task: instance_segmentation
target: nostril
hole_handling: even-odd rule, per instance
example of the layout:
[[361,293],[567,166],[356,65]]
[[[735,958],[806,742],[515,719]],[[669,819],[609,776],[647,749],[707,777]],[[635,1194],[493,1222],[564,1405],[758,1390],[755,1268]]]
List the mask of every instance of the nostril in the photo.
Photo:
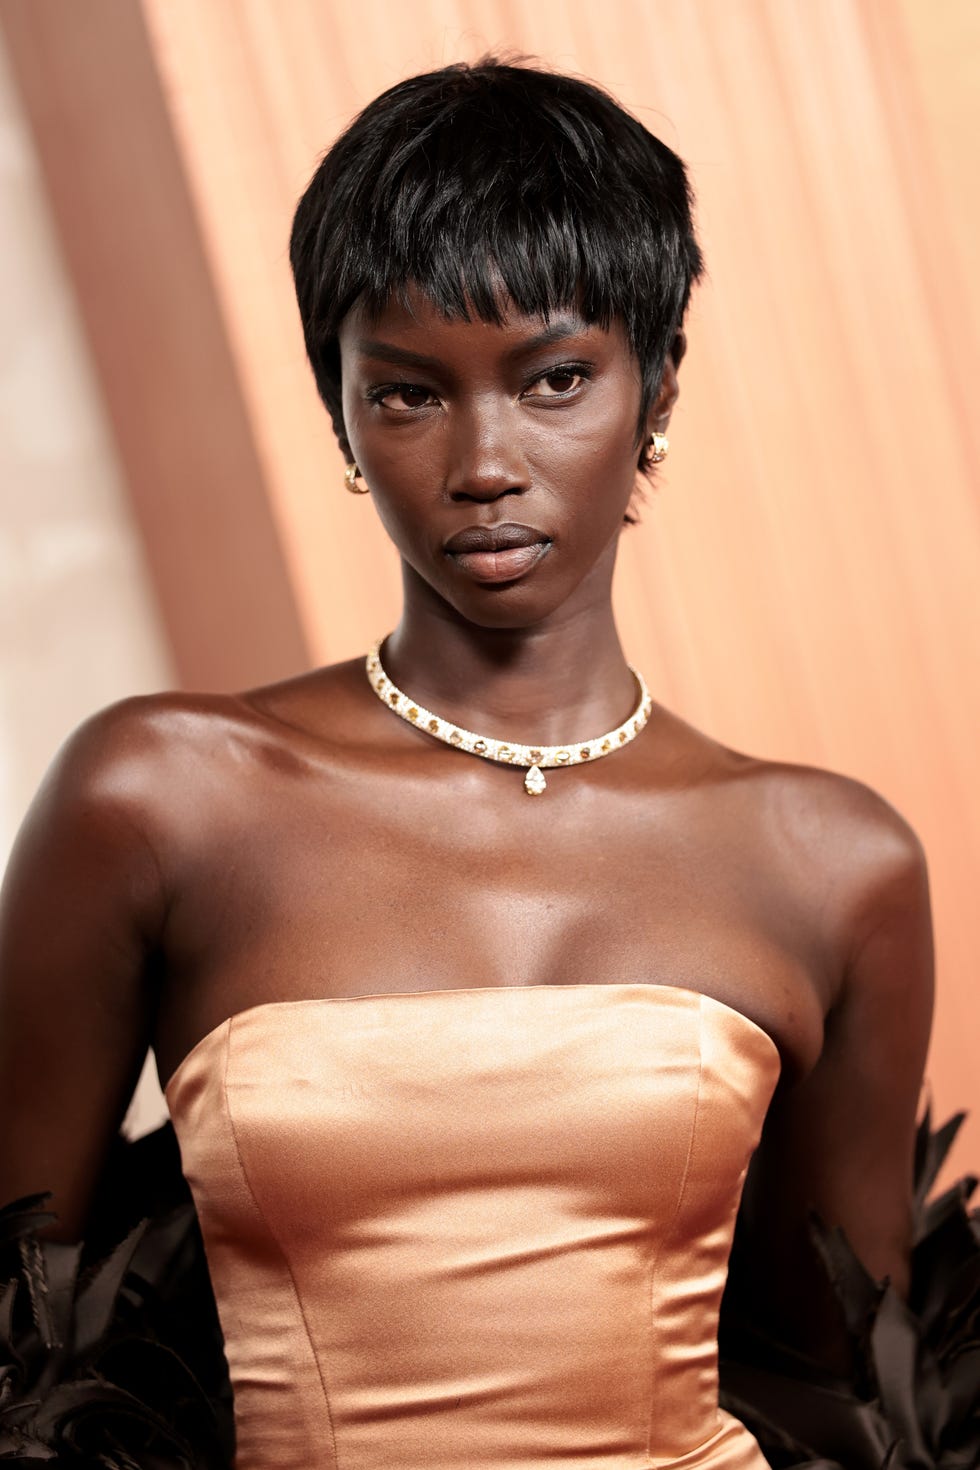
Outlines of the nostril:
[[504,497],[514,495],[523,495],[528,486],[509,482],[502,485],[498,483],[494,485],[472,479],[448,488],[449,498],[455,502],[470,501],[489,503]]

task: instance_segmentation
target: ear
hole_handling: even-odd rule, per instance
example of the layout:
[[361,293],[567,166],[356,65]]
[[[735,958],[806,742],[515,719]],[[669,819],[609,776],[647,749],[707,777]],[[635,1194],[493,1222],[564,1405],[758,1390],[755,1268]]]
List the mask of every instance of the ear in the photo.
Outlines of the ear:
[[670,347],[661,377],[660,383],[647,416],[647,436],[654,432],[665,433],[671,414],[679,394],[678,369],[687,347],[686,334],[678,330]]

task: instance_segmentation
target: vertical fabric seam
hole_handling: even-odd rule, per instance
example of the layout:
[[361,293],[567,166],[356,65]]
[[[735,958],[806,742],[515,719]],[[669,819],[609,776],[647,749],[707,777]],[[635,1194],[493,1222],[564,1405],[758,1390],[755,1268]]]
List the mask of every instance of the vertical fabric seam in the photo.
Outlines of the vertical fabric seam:
[[[698,1066],[696,1089],[688,1147],[677,1198],[669,1220],[666,1224],[657,1254],[652,1266],[649,1293],[649,1325],[652,1359],[652,1346],[654,1335],[653,1313],[654,1309],[654,1291],[658,1281],[659,1269],[667,1246],[683,1204],[690,1172],[700,1111],[704,1057],[703,1032],[703,1018],[704,1012],[703,997],[699,995],[697,1008],[698,1026],[697,1030]],[[648,1419],[646,1458],[650,1462],[654,1415],[656,1410],[656,1397],[653,1393],[652,1370],[650,1380],[651,1401]]]
[[278,1250],[290,1280],[297,1307],[320,1384],[330,1432],[334,1466],[334,1470],[340,1470],[335,1431],[329,1396],[318,1356],[315,1350],[311,1333],[291,1264],[281,1242],[261,1206],[252,1185],[244,1162],[233,1115],[229,1102],[227,1081],[230,1062],[231,1040],[236,1018],[232,1016],[226,1039],[225,1059],[222,1075],[222,1093],[225,1109],[241,1175],[250,1198],[270,1237]]

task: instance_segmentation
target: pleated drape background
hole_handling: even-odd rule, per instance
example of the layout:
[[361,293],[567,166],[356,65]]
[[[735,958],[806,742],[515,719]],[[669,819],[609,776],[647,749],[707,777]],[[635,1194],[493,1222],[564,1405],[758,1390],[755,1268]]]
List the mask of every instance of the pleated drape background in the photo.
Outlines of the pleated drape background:
[[980,782],[976,771],[980,722],[980,430],[974,410],[980,357],[976,140],[980,109],[980,7],[962,0],[642,0],[416,0],[408,7],[381,0],[1,0],[0,21],[42,163],[50,203],[115,437],[177,678],[187,686],[233,688],[355,654],[396,619],[399,569],[368,504],[344,494],[341,460],[305,363],[285,253],[292,210],[319,156],[358,108],[403,75],[488,52],[520,52],[603,83],[690,164],[709,276],[694,300],[670,457],[638,527],[624,535],[616,601],[625,645],[659,700],[724,742],[759,755],[826,766],[871,783],[914,823],[929,855],[936,918],[939,995],[929,1074],[936,1112],[973,1111],[954,1166],[980,1166],[980,1087],[974,1055],[980,1015]]

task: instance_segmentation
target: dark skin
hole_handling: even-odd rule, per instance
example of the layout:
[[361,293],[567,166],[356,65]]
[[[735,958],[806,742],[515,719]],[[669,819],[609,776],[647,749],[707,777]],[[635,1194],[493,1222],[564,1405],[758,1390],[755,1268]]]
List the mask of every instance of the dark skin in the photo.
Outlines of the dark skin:
[[[828,1364],[842,1366],[838,1327],[815,1303],[803,1245],[806,1205],[843,1227],[870,1270],[906,1289],[912,1140],[931,1017],[933,953],[926,859],[915,833],[890,805],[863,784],[820,769],[761,759],[724,747],[657,703],[642,735],[606,760],[549,775],[547,794],[530,800],[518,771],[445,748],[381,706],[356,660],[235,696],[166,694],[123,701],[93,717],[68,740],[34,802],[12,857],[0,911],[0,1115],[8,1120],[0,1164],[0,1200],[52,1188],[60,1238],[82,1234],[98,1170],[151,1044],[163,1083],[195,1043],[230,1015],[271,1001],[475,986],[648,982],[702,991],[745,1014],[777,1042],[783,1066],[745,1203],[758,1228],[758,1312]],[[412,313],[394,305],[372,322],[355,309],[341,333],[347,439],[404,563],[404,613],[384,652],[389,675],[415,699],[468,728],[525,743],[581,741],[620,724],[635,704],[634,692],[609,600],[615,556],[639,461],[640,373],[618,322],[607,331],[562,312],[548,324],[508,308],[502,325],[446,319],[416,294]],[[472,580],[442,547],[463,526],[527,524],[547,534],[550,549],[524,578],[488,586]],[[678,334],[645,428],[666,431],[677,393],[684,338]]]

